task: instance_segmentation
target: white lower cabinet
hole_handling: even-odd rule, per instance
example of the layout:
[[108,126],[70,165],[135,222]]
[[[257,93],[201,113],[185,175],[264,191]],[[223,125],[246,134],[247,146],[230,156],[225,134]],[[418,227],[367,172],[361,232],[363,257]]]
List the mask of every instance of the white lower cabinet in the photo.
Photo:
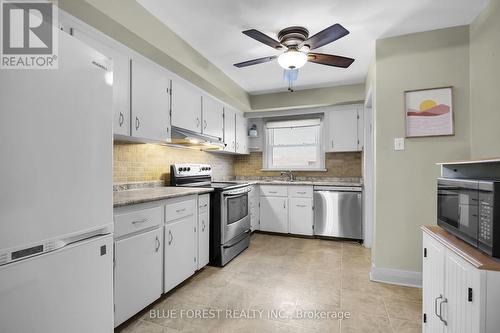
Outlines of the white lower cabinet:
[[265,196],[261,197],[260,204],[260,230],[264,231],[282,233],[288,233],[288,220],[287,197],[277,197]]
[[500,272],[479,269],[461,257],[453,250],[432,237],[424,231],[423,238],[424,257],[423,262],[423,324],[422,328],[424,333],[440,333],[444,332],[455,333],[492,333],[500,331],[500,316],[498,316],[498,309],[500,305]]
[[313,203],[312,198],[289,198],[289,213],[290,233],[300,235],[306,235],[313,236]]
[[199,195],[198,208],[198,224],[196,236],[197,246],[197,256],[196,269],[201,269],[209,263],[209,254],[210,246],[209,248],[210,232],[209,228],[210,226],[210,213],[209,204],[210,198],[209,194]]
[[162,292],[162,260],[163,228],[157,228],[150,231],[120,240],[115,242],[114,292],[115,316],[114,315],[115,327],[122,323],[147,306],[161,296]]
[[301,186],[293,185],[289,186],[279,185],[260,185],[260,230],[264,231],[282,233],[311,236],[313,235],[313,191],[312,186]]
[[194,274],[195,251],[194,236],[194,231],[196,216],[192,215],[170,223],[165,226],[164,281],[164,292],[167,292]]

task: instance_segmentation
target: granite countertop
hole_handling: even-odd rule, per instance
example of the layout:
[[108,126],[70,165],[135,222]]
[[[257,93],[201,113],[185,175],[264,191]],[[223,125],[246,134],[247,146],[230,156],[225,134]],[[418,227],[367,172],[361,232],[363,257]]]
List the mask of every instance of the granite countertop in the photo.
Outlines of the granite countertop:
[[213,192],[213,188],[198,188],[176,187],[153,187],[151,188],[142,188],[118,191],[113,191],[113,206],[117,207],[159,200],[167,199],[184,196]]
[[362,187],[362,183],[360,182],[347,181],[337,180],[300,180],[289,181],[285,180],[273,180],[251,179],[244,180],[237,180],[225,181],[228,183],[247,183],[253,185],[293,185],[326,186],[334,186],[357,187]]

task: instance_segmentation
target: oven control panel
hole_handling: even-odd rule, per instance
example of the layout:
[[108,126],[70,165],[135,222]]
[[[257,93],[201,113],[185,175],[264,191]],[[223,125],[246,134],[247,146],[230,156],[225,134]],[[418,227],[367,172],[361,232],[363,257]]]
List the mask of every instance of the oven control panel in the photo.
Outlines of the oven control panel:
[[172,167],[176,177],[199,176],[207,176],[211,175],[212,169],[210,165],[206,164],[173,164]]

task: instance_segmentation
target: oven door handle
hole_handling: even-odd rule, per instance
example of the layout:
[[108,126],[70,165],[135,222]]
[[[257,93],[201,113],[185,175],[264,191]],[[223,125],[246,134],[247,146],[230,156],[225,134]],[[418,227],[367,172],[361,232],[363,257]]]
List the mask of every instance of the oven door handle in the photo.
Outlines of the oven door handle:
[[[231,248],[239,244],[240,241],[237,242],[231,245],[223,246],[223,249],[226,249]],[[252,231],[249,229],[245,231],[242,235],[244,234],[248,234]]]
[[244,191],[246,192],[235,193],[231,194],[233,193],[223,193],[224,197],[227,198],[232,197],[232,198],[236,197],[243,196],[247,195],[249,191]]

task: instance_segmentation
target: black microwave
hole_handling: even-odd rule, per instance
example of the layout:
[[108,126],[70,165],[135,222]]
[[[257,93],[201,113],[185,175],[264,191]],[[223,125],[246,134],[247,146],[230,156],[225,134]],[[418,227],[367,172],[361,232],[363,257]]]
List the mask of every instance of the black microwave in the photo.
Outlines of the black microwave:
[[442,178],[438,178],[437,224],[454,235],[491,256],[500,258],[500,180],[492,180],[454,179]]

